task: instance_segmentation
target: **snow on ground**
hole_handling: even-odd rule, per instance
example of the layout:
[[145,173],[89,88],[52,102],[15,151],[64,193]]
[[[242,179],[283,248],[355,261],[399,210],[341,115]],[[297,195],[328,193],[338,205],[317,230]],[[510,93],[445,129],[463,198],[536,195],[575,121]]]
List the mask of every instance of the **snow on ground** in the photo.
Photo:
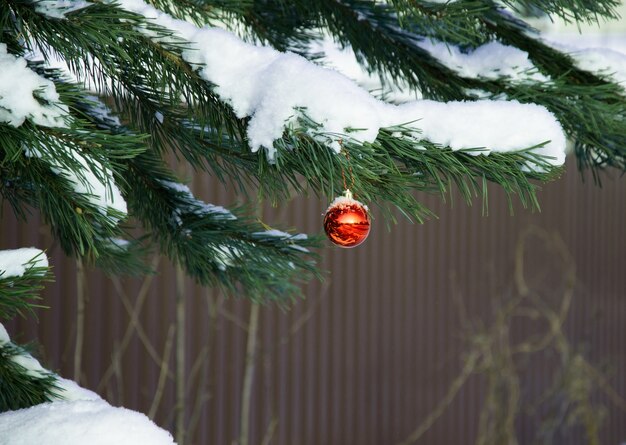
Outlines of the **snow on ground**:
[[3,279],[10,277],[20,277],[28,270],[33,267],[48,267],[48,259],[44,252],[35,248],[19,248],[21,249],[5,250],[0,250],[0,278]]
[[[0,413],[0,444],[5,445],[169,445],[175,444],[170,433],[158,427],[144,414],[120,407],[113,407],[93,392],[81,387],[74,382],[57,376],[58,400],[19,410]],[[33,376],[50,375],[49,371],[43,368],[39,362],[29,354],[23,353],[8,358],[14,362],[24,367],[27,374]],[[11,341],[4,326],[0,322],[0,348]]]
[[[334,71],[318,66],[295,54],[278,52],[272,48],[247,44],[231,33],[217,28],[199,28],[190,23],[175,19],[139,0],[122,0],[118,3],[125,9],[142,15],[158,24],[176,32],[180,37],[192,43],[193,47],[184,51],[182,56],[190,63],[200,66],[199,73],[207,81],[216,85],[216,91],[222,99],[230,103],[239,117],[250,117],[248,132],[251,149],[257,151],[264,146],[270,160],[275,159],[274,141],[281,137],[286,126],[294,123],[298,109],[305,109],[307,115],[322,126],[312,136],[340,151],[337,135],[350,131],[350,137],[360,142],[374,142],[381,128],[405,124],[415,129],[419,137],[457,150],[482,147],[484,155],[494,151],[509,151],[531,147],[550,141],[536,152],[552,157],[554,166],[564,162],[565,135],[553,114],[543,107],[515,102],[491,101],[438,103],[429,101],[416,101],[398,106],[377,100],[346,77]],[[445,125],[437,120],[445,118]]]
[[175,443],[169,433],[155,425],[145,414],[123,408],[113,407],[103,400],[86,401],[82,400],[71,402],[55,402],[42,404],[29,408],[0,414],[0,442],[5,445],[171,445]]

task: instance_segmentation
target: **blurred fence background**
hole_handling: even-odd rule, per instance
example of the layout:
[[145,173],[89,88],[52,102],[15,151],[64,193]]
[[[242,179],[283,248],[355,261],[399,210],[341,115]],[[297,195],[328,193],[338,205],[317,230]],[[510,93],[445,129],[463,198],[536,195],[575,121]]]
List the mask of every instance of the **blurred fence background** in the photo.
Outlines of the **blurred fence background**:
[[[142,279],[110,279],[93,270],[84,271],[85,296],[84,329],[77,344],[77,284],[81,276],[72,260],[65,259],[35,215],[27,225],[15,222],[5,208],[0,239],[1,248],[35,246],[48,249],[56,278],[44,291],[44,304],[50,307],[34,317],[16,319],[7,326],[15,341],[40,341],[45,363],[66,377],[79,378],[81,384],[99,392],[111,402],[145,412],[187,444],[311,444],[350,445],[422,443],[426,444],[515,443],[505,439],[512,429],[520,443],[593,443],[594,428],[588,416],[603,415],[596,437],[608,445],[626,443],[626,189],[623,177],[605,180],[602,188],[582,181],[572,162],[563,178],[547,185],[540,194],[541,214],[516,207],[512,217],[502,192],[494,188],[489,191],[489,215],[484,217],[479,200],[470,208],[459,200],[444,205],[438,196],[423,196],[423,200],[440,218],[418,226],[401,219],[388,230],[383,219],[377,215],[369,240],[353,250],[325,249],[319,266],[329,272],[323,282],[312,282],[288,311],[269,304],[254,310],[248,301],[228,298],[183,279],[166,259],[155,258],[159,273]],[[265,221],[318,234],[327,202],[311,196],[265,211]],[[225,206],[236,199],[209,178],[196,176],[191,188],[207,201]],[[547,332],[554,344],[527,354],[508,345],[539,343]],[[517,318],[508,317],[506,310],[515,306]],[[542,316],[557,312],[558,320]],[[520,295],[528,300],[519,307]]]

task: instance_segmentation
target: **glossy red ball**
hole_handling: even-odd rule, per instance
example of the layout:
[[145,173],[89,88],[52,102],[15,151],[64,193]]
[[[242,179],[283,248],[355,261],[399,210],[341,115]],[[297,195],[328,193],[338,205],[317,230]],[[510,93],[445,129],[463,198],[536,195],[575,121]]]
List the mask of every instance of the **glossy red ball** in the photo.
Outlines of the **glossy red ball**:
[[326,212],[324,219],[324,229],[329,239],[335,244],[341,247],[348,248],[355,247],[362,243],[366,239],[370,232],[371,224],[367,207],[361,203],[353,199],[345,197],[335,199]]

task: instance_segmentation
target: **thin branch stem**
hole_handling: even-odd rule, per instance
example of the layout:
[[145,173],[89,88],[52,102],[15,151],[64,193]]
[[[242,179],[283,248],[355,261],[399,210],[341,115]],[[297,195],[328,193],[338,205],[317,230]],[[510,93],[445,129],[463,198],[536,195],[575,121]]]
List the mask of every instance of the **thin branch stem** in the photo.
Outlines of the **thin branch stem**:
[[259,304],[252,303],[250,313],[248,327],[248,334],[246,352],[246,364],[243,385],[242,396],[241,421],[239,445],[249,445],[250,416],[251,400],[253,382],[256,364],[257,340],[260,307]]
[[167,334],[159,376],[157,387],[148,415],[149,419],[154,419],[155,416],[161,402],[164,390],[166,380],[169,370],[169,361],[173,344],[174,330],[174,326],[170,324]]
[[76,262],[77,267],[76,278],[77,291],[76,322],[76,334],[74,356],[74,364],[73,377],[76,383],[80,385],[82,364],[82,356],[84,341],[85,308],[86,300],[86,287],[84,266],[81,258],[78,258]]
[[186,403],[185,384],[186,374],[185,369],[186,365],[185,342],[186,303],[185,298],[185,273],[181,266],[177,264],[176,273],[176,368],[175,372],[176,392],[175,419],[175,434],[176,440],[179,445],[184,445],[185,441],[185,423]]

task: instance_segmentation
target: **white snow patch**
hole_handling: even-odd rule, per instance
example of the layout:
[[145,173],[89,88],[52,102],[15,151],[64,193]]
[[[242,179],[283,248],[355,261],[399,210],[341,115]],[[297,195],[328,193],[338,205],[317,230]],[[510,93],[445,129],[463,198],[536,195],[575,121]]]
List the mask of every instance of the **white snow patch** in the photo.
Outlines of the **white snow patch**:
[[587,49],[571,52],[570,55],[575,61],[577,66],[581,69],[607,76],[611,78],[617,83],[621,84],[623,88],[626,87],[626,55],[622,53],[613,50],[602,48],[587,48]]
[[128,240],[120,238],[114,238],[112,237],[107,239],[112,245],[121,250],[125,250],[129,247],[130,243]]
[[[571,56],[576,66],[581,69],[609,77],[615,82],[626,88],[626,34],[609,34],[587,33],[583,34],[570,32],[566,33],[551,31],[541,33],[541,38],[544,43]],[[532,37],[538,37],[533,34]]]
[[352,198],[350,192],[350,196],[341,195],[336,197],[328,206],[327,211],[334,207],[338,206],[355,205],[359,205],[363,207],[366,211],[370,211],[369,210],[368,206]]
[[80,386],[74,381],[57,376],[57,386],[61,390],[57,392],[58,396],[57,399],[63,401],[80,401],[78,400],[89,401],[102,400],[100,396],[94,392]]
[[[192,43],[192,48],[183,51],[184,60],[199,66],[199,75],[216,86],[216,91],[222,99],[230,103],[238,117],[251,117],[247,130],[252,152],[264,147],[270,160],[275,160],[274,141],[281,137],[286,126],[294,124],[298,109],[303,109],[310,118],[322,126],[314,136],[338,152],[342,148],[336,140],[338,135],[350,132],[350,137],[360,142],[374,142],[380,129],[408,123],[426,139],[439,144],[448,145],[454,150],[483,147],[483,155],[493,151],[509,151],[531,147],[549,141],[540,151],[554,158],[551,162],[555,165],[563,164],[566,138],[556,118],[546,109],[537,105],[514,102],[484,101],[469,103],[440,103],[428,101],[418,101],[397,106],[379,101],[346,77],[334,71],[320,67],[295,54],[279,52],[269,47],[259,47],[245,43],[231,33],[217,28],[199,28],[188,22],[177,20],[139,0],[120,0],[120,5],[127,10],[140,14],[173,31],[182,38]],[[446,126],[432,117],[439,116],[445,120]]]
[[0,323],[0,347],[5,344],[10,342],[10,338],[8,333],[6,330],[6,329],[2,323]]
[[113,407],[103,400],[79,401],[44,403],[30,408],[7,412],[0,414],[0,435],[3,445],[112,445],[171,445],[175,443],[169,433],[155,425],[145,414],[123,408]]
[[[398,108],[406,108],[406,115],[424,116],[414,125],[422,129],[421,137],[435,143],[455,149],[487,148],[487,151],[469,152],[473,154],[488,154],[489,148],[498,147],[497,152],[510,152],[544,142],[543,137],[552,136],[551,142],[533,151],[554,158],[549,162],[554,165],[562,165],[565,160],[566,139],[560,125],[552,113],[545,108],[535,104],[521,104],[517,101],[489,100],[487,108],[484,101],[470,102],[454,102],[444,103],[426,100],[402,105]],[[536,132],[544,136],[539,138],[528,133]],[[494,114],[498,116],[497,123],[494,119]]]
[[446,66],[464,77],[494,79],[505,77],[515,82],[546,82],[551,80],[539,72],[529,58],[528,53],[517,48],[494,41],[487,43],[467,52],[462,51],[458,46],[448,44],[431,39],[425,39],[416,43],[422,48],[427,51]]
[[35,10],[40,13],[52,18],[65,19],[65,14],[82,9],[93,4],[82,0],[38,0],[35,5]]
[[543,39],[543,42],[556,49],[566,53],[574,60],[574,63],[578,68],[607,77],[626,88],[626,42],[620,42],[613,48],[607,48],[593,45],[601,44],[602,43],[592,38],[588,40],[581,36],[577,39],[571,36],[570,37],[560,36],[560,40],[552,40],[555,36],[551,35],[550,37]]
[[59,101],[59,97],[53,82],[40,76],[27,67],[26,60],[8,53],[6,44],[0,43],[0,123],[6,123],[18,128],[27,119],[38,125],[50,127],[63,127],[68,114],[68,107]]
[[21,249],[5,250],[0,251],[0,278],[3,279],[10,277],[20,277],[29,269],[33,267],[48,267],[48,259],[44,252],[35,248],[19,248]]

